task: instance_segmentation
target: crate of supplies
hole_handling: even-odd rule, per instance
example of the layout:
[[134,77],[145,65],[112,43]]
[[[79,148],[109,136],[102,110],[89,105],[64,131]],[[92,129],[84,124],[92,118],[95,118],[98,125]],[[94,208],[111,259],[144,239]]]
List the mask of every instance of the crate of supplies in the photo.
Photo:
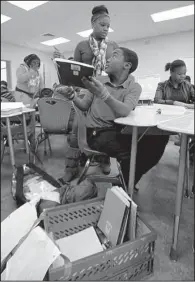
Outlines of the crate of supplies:
[[[137,215],[136,234],[136,240],[126,242],[98,253],[78,260],[71,263],[71,270],[68,277],[64,277],[64,266],[62,267],[55,268],[51,266],[48,271],[48,277],[49,281],[66,280],[66,281],[97,280],[139,280],[145,278],[153,273],[154,253],[155,241],[157,237],[156,233]],[[56,240],[69,236],[85,229],[91,226],[96,226],[103,208],[104,202],[104,198],[97,198],[95,199],[61,206],[49,209],[45,211],[44,223],[44,227],[47,233],[53,234],[53,238]]]

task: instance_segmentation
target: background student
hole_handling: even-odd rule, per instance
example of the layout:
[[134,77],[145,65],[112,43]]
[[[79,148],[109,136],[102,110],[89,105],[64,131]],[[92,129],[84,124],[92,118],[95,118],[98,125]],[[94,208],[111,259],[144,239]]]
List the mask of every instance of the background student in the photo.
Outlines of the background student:
[[159,83],[156,91],[154,101],[155,103],[172,105],[183,106],[190,109],[194,108],[194,104],[193,103],[195,99],[193,86],[186,80],[186,71],[187,71],[185,62],[181,60],[176,60],[171,63],[167,63],[165,67],[165,71],[171,70],[170,71],[170,77],[168,80]]
[[35,54],[30,54],[24,58],[24,62],[19,66],[16,72],[17,82],[16,88],[14,94],[14,95],[16,102],[22,102],[25,104],[30,104],[30,106],[34,107],[37,101],[35,97],[39,95],[41,90],[43,87],[42,79],[39,70],[41,62],[39,57]]

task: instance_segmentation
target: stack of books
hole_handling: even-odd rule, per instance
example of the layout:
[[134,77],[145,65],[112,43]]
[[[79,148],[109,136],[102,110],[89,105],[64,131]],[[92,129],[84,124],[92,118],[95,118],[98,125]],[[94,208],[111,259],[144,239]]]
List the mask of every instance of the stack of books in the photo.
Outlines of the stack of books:
[[128,240],[134,240],[135,238],[136,227],[137,211],[137,206],[132,200],[126,192],[120,187],[115,186],[108,190],[105,199],[104,206],[97,225],[98,227],[108,239],[112,246],[115,246],[124,242],[125,234]]
[[22,112],[23,108],[25,107],[23,103],[21,102],[2,102],[1,105],[1,114],[4,115],[8,115]]

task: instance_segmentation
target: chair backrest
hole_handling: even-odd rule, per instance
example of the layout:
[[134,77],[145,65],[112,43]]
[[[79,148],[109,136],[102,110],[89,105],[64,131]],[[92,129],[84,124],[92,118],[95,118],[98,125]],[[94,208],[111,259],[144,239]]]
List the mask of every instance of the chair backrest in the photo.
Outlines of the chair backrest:
[[43,129],[49,133],[60,134],[66,134],[68,129],[68,124],[72,107],[72,106],[71,102],[53,98],[42,98],[38,100],[38,107],[40,119],[41,127],[42,125]]
[[87,141],[87,137],[86,122],[86,117],[84,113],[76,107],[74,106],[75,111],[76,111],[78,123],[78,144],[79,148],[83,154],[84,151],[85,153],[85,149],[89,148]]

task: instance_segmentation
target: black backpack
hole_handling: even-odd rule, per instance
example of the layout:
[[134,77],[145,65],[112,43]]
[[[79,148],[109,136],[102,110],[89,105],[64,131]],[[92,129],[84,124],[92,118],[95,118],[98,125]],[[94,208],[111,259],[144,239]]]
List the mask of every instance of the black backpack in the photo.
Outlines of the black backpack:
[[23,187],[25,176],[30,174],[37,175],[41,176],[43,180],[47,181],[49,183],[55,187],[58,188],[62,187],[61,186],[61,184],[55,179],[50,175],[40,168],[36,166],[32,163],[27,164],[18,166],[17,166],[15,171],[12,176],[12,195],[17,204],[18,208],[19,207],[28,201],[27,200],[25,197]]

